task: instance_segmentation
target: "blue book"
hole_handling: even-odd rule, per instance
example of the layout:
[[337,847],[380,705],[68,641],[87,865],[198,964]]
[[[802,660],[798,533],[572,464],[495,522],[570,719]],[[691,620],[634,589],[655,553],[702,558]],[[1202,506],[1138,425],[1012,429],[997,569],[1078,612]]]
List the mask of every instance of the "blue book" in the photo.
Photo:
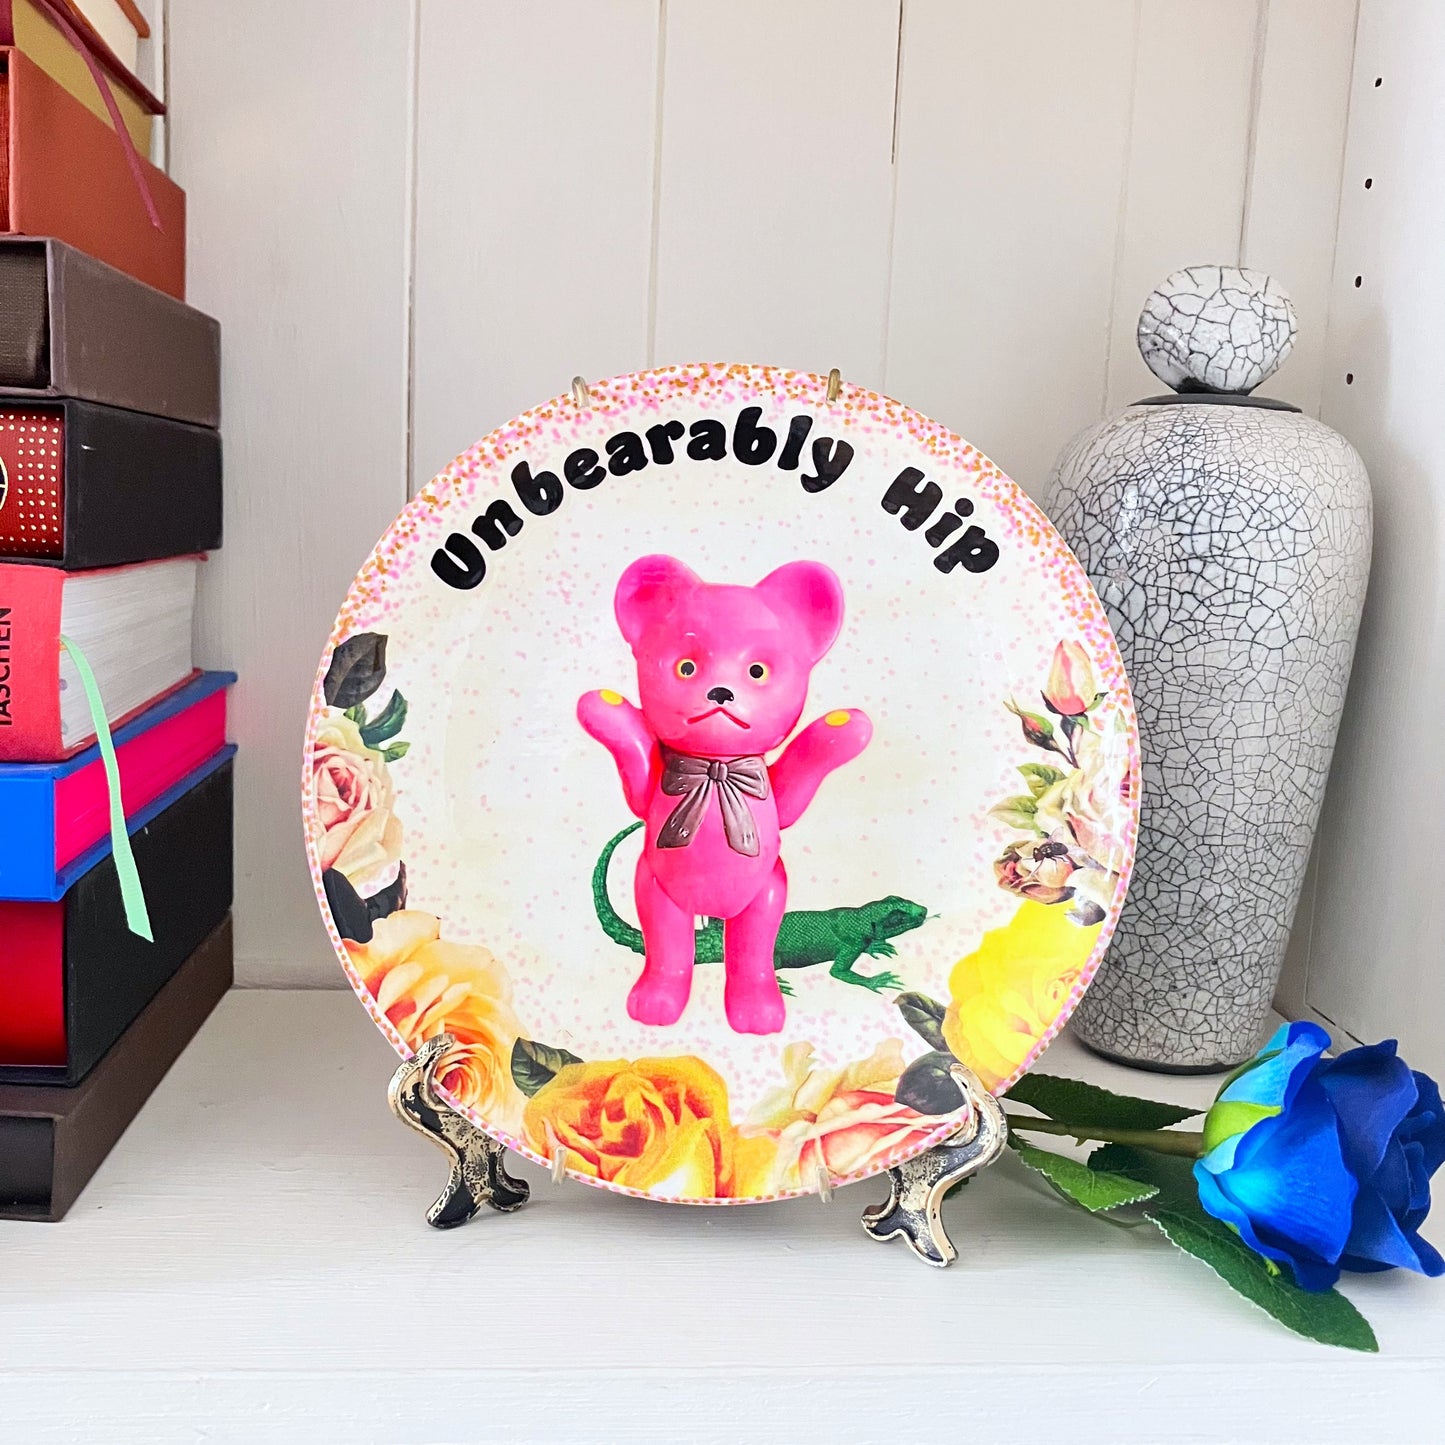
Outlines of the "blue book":
[[[58,902],[73,883],[111,853],[109,790],[98,744],[60,763],[0,763],[0,900]],[[134,834],[233,756],[236,748],[226,743],[226,688],[237,679],[229,671],[199,674],[116,730],[114,736],[127,834]]]

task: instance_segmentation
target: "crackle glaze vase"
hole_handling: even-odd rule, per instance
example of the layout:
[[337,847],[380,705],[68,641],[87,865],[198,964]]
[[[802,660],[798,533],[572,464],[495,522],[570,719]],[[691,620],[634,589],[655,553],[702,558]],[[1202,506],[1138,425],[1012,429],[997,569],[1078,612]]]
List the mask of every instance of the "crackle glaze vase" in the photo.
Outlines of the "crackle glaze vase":
[[1078,556],[1105,604],[1135,691],[1143,761],[1143,800],[1134,885],[1107,958],[1075,1015],[1074,1030],[1091,1049],[1124,1062],[1166,1070],[1205,1071],[1230,1067],[1252,1054],[1271,1006],[1304,877],[1344,700],[1370,563],[1371,504],[1367,473],[1354,448],[1333,430],[1286,404],[1249,395],[1288,356],[1296,322],[1289,298],[1270,276],[1233,267],[1197,266],[1174,273],[1146,300],[1137,339],[1146,364],[1175,392],[1137,403],[1079,435],[1064,449],[1050,480],[1045,509]]

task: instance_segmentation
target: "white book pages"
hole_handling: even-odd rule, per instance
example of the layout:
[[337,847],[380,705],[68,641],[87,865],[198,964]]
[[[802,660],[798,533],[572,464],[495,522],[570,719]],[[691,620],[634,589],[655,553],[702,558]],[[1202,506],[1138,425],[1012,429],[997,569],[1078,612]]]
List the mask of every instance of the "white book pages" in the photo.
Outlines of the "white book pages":
[[117,0],[74,0],[75,6],[86,18],[117,57],[134,75],[137,71],[139,35]]
[[[68,575],[62,597],[62,632],[82,649],[95,675],[108,720],[114,722],[184,680],[193,669],[192,632],[199,558],[187,557],[129,567]],[[62,652],[60,662],[61,742],[66,748],[94,734],[78,672],[68,654]]]

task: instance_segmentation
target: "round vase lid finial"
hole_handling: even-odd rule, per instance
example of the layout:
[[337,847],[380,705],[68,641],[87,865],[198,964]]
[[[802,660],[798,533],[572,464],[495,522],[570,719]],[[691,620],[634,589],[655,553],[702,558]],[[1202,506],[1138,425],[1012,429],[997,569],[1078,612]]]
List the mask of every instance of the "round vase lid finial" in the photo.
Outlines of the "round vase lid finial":
[[1246,395],[1272,375],[1291,352],[1298,326],[1290,296],[1272,277],[1262,272],[1232,266],[1210,265],[1183,268],[1171,274],[1148,296],[1138,322],[1137,341],[1143,359],[1154,375],[1178,392],[1204,392]]

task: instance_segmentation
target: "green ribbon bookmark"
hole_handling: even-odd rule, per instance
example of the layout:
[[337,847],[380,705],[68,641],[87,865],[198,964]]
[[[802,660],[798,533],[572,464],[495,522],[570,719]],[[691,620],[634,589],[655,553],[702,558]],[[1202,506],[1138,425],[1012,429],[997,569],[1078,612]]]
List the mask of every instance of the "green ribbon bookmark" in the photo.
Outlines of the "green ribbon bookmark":
[[107,779],[111,845],[121,892],[127,926],[131,932],[150,942],[154,941],[148,910],[126,826],[116,752],[104,706],[91,668],[81,648],[62,634],[59,641],[76,667],[94,728]]

